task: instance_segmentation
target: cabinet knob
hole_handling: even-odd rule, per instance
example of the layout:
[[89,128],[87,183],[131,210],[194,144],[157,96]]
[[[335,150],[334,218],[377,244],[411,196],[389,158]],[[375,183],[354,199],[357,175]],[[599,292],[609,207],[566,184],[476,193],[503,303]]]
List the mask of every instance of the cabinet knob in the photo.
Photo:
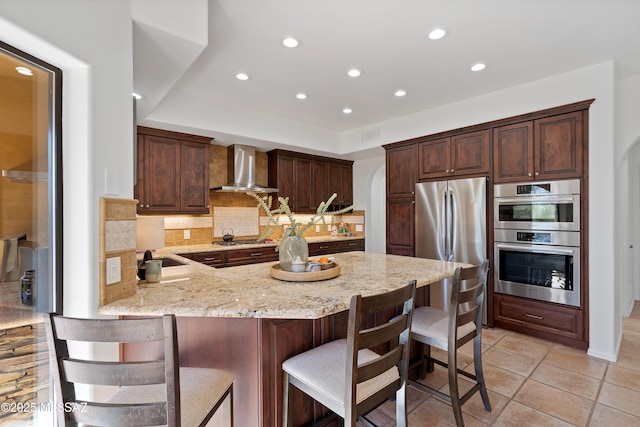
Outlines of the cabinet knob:
[[528,173],[528,176],[530,177],[533,175],[530,173]]
[[539,171],[536,171],[535,174],[537,177],[539,175]]
[[452,169],[449,171],[453,174],[454,173],[454,169]]
[[448,173],[451,171],[448,169],[444,172]]
[[147,204],[146,207],[147,208],[149,208],[151,206]]

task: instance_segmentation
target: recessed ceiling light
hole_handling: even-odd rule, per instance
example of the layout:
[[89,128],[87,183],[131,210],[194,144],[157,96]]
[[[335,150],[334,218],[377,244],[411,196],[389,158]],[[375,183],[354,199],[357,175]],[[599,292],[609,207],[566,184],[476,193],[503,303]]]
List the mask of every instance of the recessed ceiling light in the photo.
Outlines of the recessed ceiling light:
[[33,76],[33,74],[32,70],[26,67],[19,66],[15,68],[17,72],[23,75],[28,76]]
[[137,100],[139,100],[143,99],[143,95],[139,94],[135,92],[132,93],[133,97]]
[[284,46],[290,48],[294,48],[298,46],[299,45],[299,41],[296,39],[292,37],[286,37],[282,42]]
[[239,80],[245,81],[250,79],[250,76],[248,74],[244,73],[241,72],[241,73],[236,74],[236,78]]
[[486,65],[483,63],[475,63],[471,68],[472,71],[480,71],[484,69],[485,69]]
[[445,30],[440,28],[437,28],[433,30],[428,34],[429,39],[433,40],[437,40],[442,38],[446,35],[446,31]]
[[398,90],[394,93],[396,97],[402,97],[406,95],[406,91],[401,89],[399,90]]
[[345,114],[350,114],[352,113],[352,109],[347,107],[348,108],[345,108],[341,111]]
[[304,93],[298,93],[297,95],[296,93],[296,98],[300,100],[304,100],[307,99],[308,96]]
[[361,75],[361,71],[357,69],[353,68],[354,69],[350,69],[347,74],[351,77],[357,77]]

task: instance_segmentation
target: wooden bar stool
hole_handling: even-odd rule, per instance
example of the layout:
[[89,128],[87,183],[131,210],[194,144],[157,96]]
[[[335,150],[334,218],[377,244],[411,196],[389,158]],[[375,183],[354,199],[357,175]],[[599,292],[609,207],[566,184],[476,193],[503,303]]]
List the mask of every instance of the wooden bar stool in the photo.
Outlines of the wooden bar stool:
[[[446,363],[432,357],[429,349],[420,362],[422,373],[426,372],[425,364],[433,362],[448,369],[450,396],[418,382],[410,381],[412,386],[443,398],[451,403],[457,425],[464,426],[461,406],[476,392],[480,392],[485,409],[490,412],[491,408],[485,383],[482,366],[481,338],[482,332],[482,314],[488,271],[488,259],[481,264],[467,268],[457,268],[454,276],[449,309],[449,313],[430,307],[419,307],[415,309],[412,324],[412,338],[428,346],[434,346],[447,352],[448,358]],[[473,339],[474,366],[475,374],[457,368],[457,352],[460,347]],[[461,397],[458,386],[458,373],[474,380],[474,386]]]
[[[350,305],[347,338],[329,342],[288,359],[282,365],[284,373],[283,416],[283,426],[293,426],[292,385],[299,389],[344,419],[344,424],[354,427],[358,419],[368,426],[373,425],[363,416],[389,398],[396,397],[396,417],[398,426],[407,426],[406,380],[410,335],[410,327],[414,302],[416,281],[411,281],[408,285],[386,294],[364,297],[357,295],[352,297]],[[361,321],[375,313],[379,314],[399,307],[395,315],[389,322],[367,328],[361,327]],[[372,348],[382,351],[378,347],[384,347],[383,354],[376,353]]]
[[[225,417],[228,425],[233,426],[233,375],[225,371],[205,368],[179,368],[175,315],[152,318],[124,319],[79,319],[50,314],[45,321],[51,368],[53,374],[55,402],[59,405],[79,410],[57,411],[59,426],[74,426],[81,424],[100,426],[145,426],[150,425],[185,426],[204,426],[221,405],[225,404]],[[129,362],[112,362],[77,359],[69,355],[68,341],[93,342],[114,342],[123,343],[159,341],[165,343],[162,357],[156,360]],[[107,402],[95,402],[76,399],[75,383],[80,384],[121,386]]]

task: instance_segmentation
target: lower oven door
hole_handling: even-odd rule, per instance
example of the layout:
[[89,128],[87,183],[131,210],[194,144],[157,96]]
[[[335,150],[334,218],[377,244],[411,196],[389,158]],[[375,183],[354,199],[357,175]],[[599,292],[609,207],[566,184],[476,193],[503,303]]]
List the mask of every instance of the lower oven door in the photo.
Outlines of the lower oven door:
[[576,247],[564,247],[530,244],[516,244],[495,242],[495,292],[578,307],[580,306],[580,249]]

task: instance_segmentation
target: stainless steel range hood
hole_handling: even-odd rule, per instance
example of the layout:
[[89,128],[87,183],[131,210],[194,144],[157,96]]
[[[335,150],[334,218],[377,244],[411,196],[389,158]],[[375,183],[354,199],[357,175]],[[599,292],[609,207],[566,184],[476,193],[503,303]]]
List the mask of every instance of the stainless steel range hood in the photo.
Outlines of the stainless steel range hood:
[[25,182],[29,183],[36,182],[47,182],[48,178],[48,174],[47,171],[43,171],[37,170],[37,165],[46,165],[46,159],[44,163],[40,161],[37,162],[31,161],[21,164],[13,168],[6,170],[2,170],[2,177],[9,179],[15,182]]
[[212,188],[216,191],[227,192],[242,191],[265,192],[278,192],[277,188],[264,187],[256,184],[255,179],[255,171],[256,165],[255,148],[251,146],[236,144],[228,147],[228,185]]

